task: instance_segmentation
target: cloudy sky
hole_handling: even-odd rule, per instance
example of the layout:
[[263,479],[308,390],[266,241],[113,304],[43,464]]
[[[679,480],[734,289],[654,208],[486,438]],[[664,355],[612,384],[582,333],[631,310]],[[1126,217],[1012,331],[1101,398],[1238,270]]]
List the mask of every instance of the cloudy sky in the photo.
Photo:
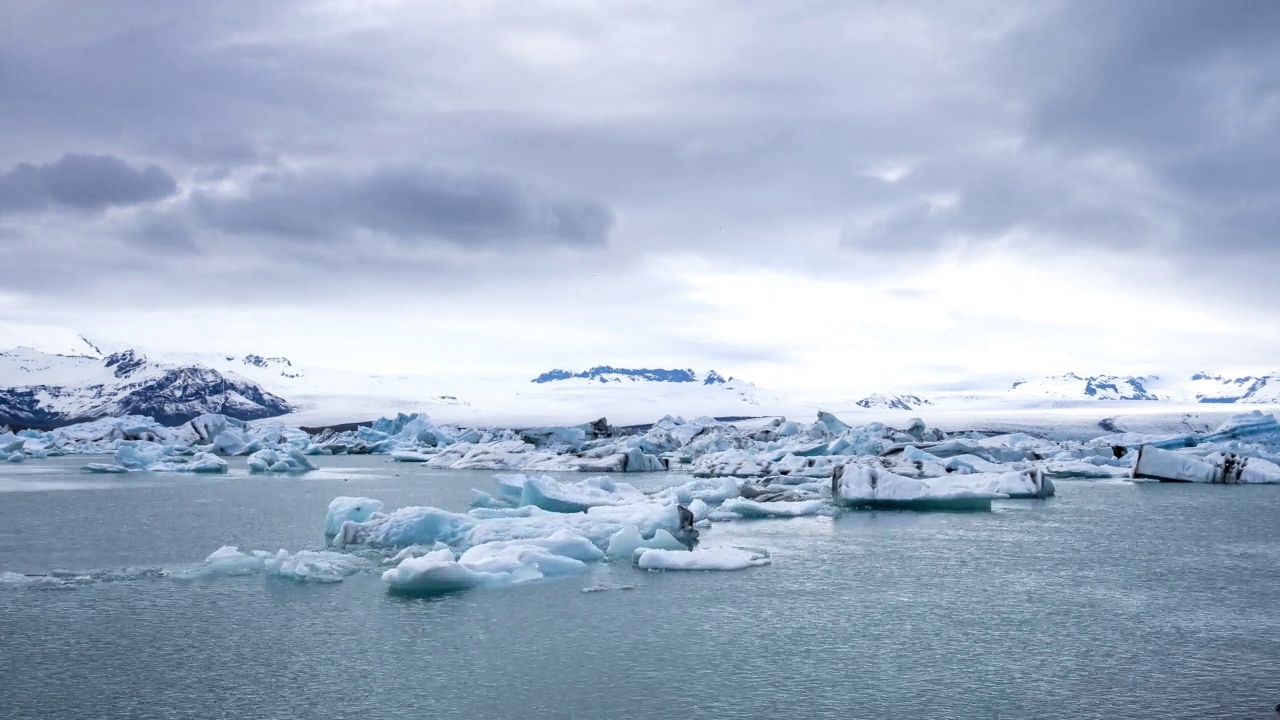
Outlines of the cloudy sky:
[[307,363],[358,370],[527,377],[546,369],[604,364],[713,368],[774,388],[932,389],[1042,373],[1280,369],[1280,4],[1273,0],[1037,2],[437,2],[353,1],[248,3],[0,0],[0,336],[60,328],[168,350],[279,353]]

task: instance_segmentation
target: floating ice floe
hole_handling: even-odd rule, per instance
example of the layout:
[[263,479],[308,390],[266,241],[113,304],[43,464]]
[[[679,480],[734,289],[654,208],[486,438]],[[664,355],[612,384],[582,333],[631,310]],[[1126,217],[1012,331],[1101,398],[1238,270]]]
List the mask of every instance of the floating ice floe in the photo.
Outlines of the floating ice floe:
[[767,551],[734,547],[698,548],[692,551],[677,551],[661,549],[652,549],[641,552],[636,559],[636,566],[648,570],[739,570],[771,564],[771,559]]

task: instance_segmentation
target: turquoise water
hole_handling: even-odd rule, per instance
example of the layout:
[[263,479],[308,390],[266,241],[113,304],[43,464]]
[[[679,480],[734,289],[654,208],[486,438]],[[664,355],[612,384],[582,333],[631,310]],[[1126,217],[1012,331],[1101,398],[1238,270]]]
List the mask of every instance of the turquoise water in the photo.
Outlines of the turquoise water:
[[[308,585],[259,575],[180,582],[164,572],[195,564],[225,543],[248,549],[321,549],[325,507],[336,494],[367,495],[396,506],[409,503],[465,509],[471,487],[493,489],[490,473],[428,471],[369,457],[322,459],[327,470],[302,477],[100,477],[76,472],[83,459],[56,459],[0,468],[0,571],[59,575],[57,582],[0,586],[0,718],[829,718],[1269,718],[1280,693],[1280,488],[1061,482],[1055,500],[998,502],[993,513],[939,514],[853,512],[831,517],[721,523],[703,540],[768,547],[774,565],[735,573],[647,573],[626,565],[601,565],[590,575],[428,599],[390,597],[374,571],[331,585]],[[646,475],[650,487],[684,478]],[[635,589],[582,593],[595,584]]]

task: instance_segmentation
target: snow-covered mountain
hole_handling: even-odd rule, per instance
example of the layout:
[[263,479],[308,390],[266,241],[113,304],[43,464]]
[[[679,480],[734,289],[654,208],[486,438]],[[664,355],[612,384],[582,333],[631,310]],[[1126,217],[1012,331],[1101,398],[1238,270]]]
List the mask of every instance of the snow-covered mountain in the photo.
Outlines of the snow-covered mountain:
[[1280,404],[1280,374],[1273,373],[1265,376],[1246,376],[1230,378],[1221,375],[1199,372],[1191,377],[1190,389],[1196,401],[1204,403],[1239,403],[1262,404]]
[[0,424],[53,426],[117,415],[147,415],[165,423],[181,423],[204,413],[218,413],[245,420],[278,416],[292,411],[293,405],[247,378],[198,364],[179,364],[153,361],[133,349],[105,354],[86,341],[83,355],[59,355],[22,347],[0,354]]
[[913,410],[935,404],[930,400],[914,394],[876,393],[855,402],[857,406],[867,409],[902,410]]
[[771,402],[777,399],[763,394],[754,384],[737,378],[727,377],[713,370],[702,372],[689,369],[626,368],[601,365],[582,371],[556,369],[541,374],[531,380],[531,388],[518,392],[524,403],[553,403],[564,406],[577,405],[593,413],[608,414],[611,419],[620,412],[629,417],[643,417],[646,412],[656,418],[666,414],[729,416],[761,414],[761,400]]
[[617,368],[610,366],[597,366],[585,371],[579,372],[557,369],[546,372],[533,379],[532,382],[542,384],[576,380],[586,380],[604,384],[611,383],[641,382],[650,383],[693,383],[726,387],[732,384],[740,386],[749,384],[731,377],[727,379],[714,370],[701,374],[691,369],[649,369]]
[[[245,419],[277,417],[296,425],[313,426],[366,421],[400,412],[424,412],[440,422],[521,427],[605,418],[618,425],[650,422],[667,414],[693,416],[801,416],[833,405],[832,397],[850,397],[842,387],[783,397],[713,370],[597,366],[586,370],[555,369],[538,375],[386,375],[306,366],[269,353],[177,353],[132,347],[118,343],[60,338],[58,344],[0,352],[0,424],[50,426],[111,415],[142,414],[177,423],[208,411]],[[1085,408],[1099,401],[1280,404],[1280,374],[1227,376],[1203,372],[1177,378],[1074,373],[1027,380],[981,392],[933,388],[928,396],[910,392],[872,394],[855,401],[835,402],[846,411],[873,416],[904,412],[965,413],[1027,409]]]
[[1151,376],[1144,377],[1101,375],[1084,377],[1073,373],[1062,375],[1016,381],[1008,391],[1014,397],[1060,400],[1118,400],[1151,401],[1164,399],[1148,389],[1148,385],[1158,381],[1159,377]]

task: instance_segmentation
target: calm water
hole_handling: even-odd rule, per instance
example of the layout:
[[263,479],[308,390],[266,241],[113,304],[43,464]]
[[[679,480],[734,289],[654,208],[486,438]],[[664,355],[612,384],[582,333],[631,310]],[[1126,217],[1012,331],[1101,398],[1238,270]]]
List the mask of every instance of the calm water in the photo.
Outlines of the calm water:
[[[194,564],[225,543],[248,549],[320,549],[326,505],[340,493],[464,510],[471,487],[492,488],[489,473],[432,472],[375,458],[332,458],[323,473],[291,478],[86,477],[75,470],[84,459],[62,459],[0,467],[0,571],[80,573],[59,588],[0,586],[0,718],[824,718],[1270,718],[1280,693],[1280,487],[1228,487],[1061,482],[1056,500],[1001,503],[991,514],[849,513],[839,517],[721,523],[703,538],[770,548],[774,565],[737,573],[646,573],[625,565],[601,565],[592,575],[424,600],[387,596],[375,572],[320,587],[254,575],[182,582],[158,572]],[[581,593],[600,581],[636,589]],[[647,476],[649,486],[678,480],[675,476]]]

